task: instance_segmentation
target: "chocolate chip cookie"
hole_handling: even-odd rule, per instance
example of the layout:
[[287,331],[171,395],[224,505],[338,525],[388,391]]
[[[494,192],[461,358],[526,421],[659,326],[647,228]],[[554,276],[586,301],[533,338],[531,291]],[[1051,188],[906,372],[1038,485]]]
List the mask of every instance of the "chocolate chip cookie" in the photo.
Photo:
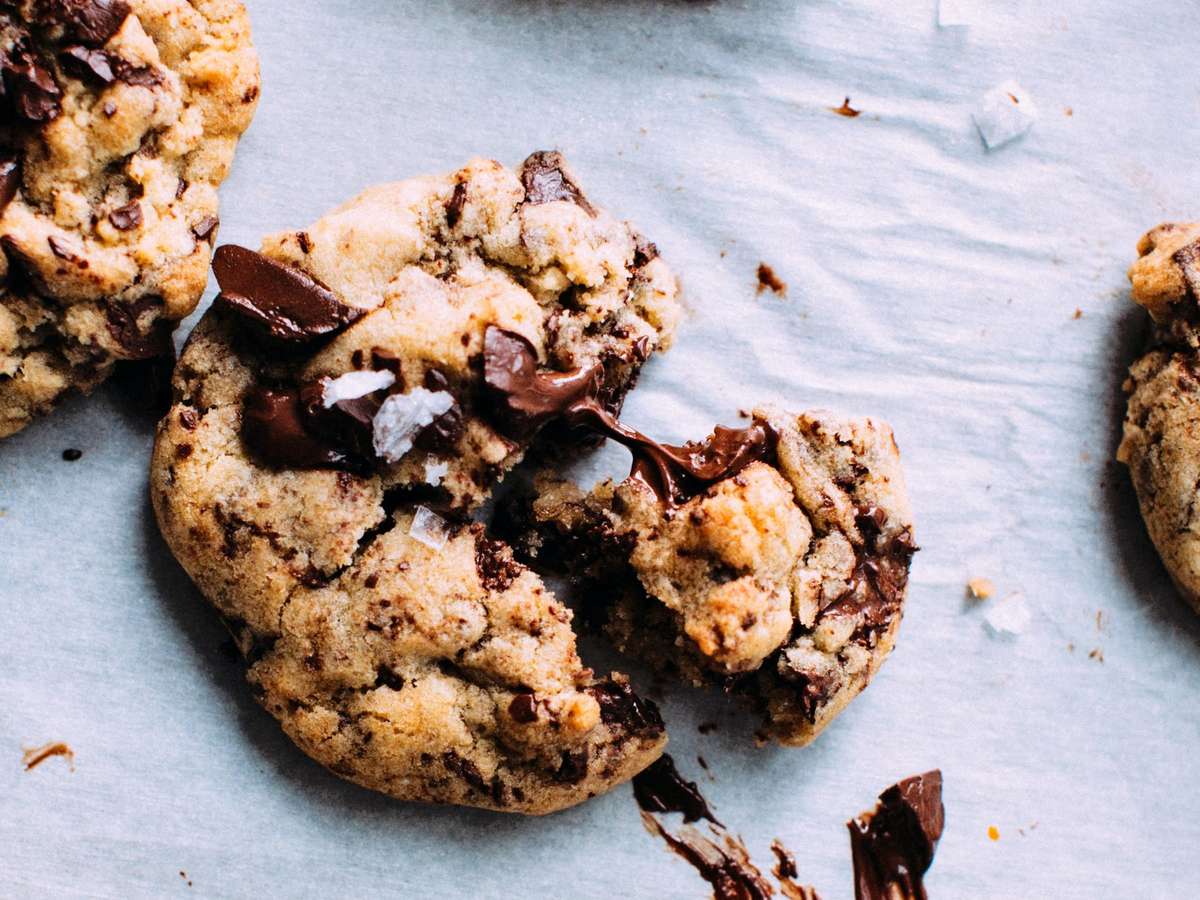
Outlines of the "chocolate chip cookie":
[[1118,459],[1128,466],[1150,536],[1182,595],[1200,612],[1200,513],[1196,509],[1200,491],[1200,435],[1200,302],[1200,223],[1160,225],[1143,236],[1138,245],[1139,258],[1129,270],[1133,300],[1148,311],[1153,321],[1147,352],[1132,366],[1125,386],[1128,402]]
[[226,177],[239,136],[251,122],[259,91],[258,66],[243,5],[232,0],[24,0],[0,3],[0,345],[0,438],[17,432],[73,388],[87,392],[107,378],[118,361],[151,358],[171,353],[170,333],[175,323],[192,311],[203,293],[218,222],[217,187]]
[[572,573],[587,582],[606,632],[621,650],[694,684],[715,686],[746,699],[763,715],[759,738],[792,745],[807,745],[867,684],[892,648],[901,616],[914,543],[911,516],[896,445],[889,427],[869,419],[847,421],[825,413],[792,414],[760,408],[747,429],[718,428],[706,441],[668,448],[627,429],[609,435],[627,444],[635,454],[632,475],[619,484],[604,482],[588,493],[551,476],[540,475],[531,494],[510,502],[506,528],[523,557],[539,567]]
[[307,228],[267,237],[260,252],[229,246],[218,248],[213,264],[222,292],[189,340],[174,374],[175,405],[160,424],[152,464],[152,498],[162,533],[179,561],[236,633],[261,702],[303,750],[341,776],[399,798],[541,814],[577,803],[631,777],[658,756],[666,738],[655,706],[637,697],[619,674],[598,679],[577,656],[570,612],[503,545],[465,517],[534,443],[571,447],[580,437],[573,419],[552,430],[546,410],[585,392],[597,415],[614,416],[648,356],[668,344],[678,315],[675,280],[651,244],[589,201],[559,154],[537,152],[516,171],[479,159],[454,174],[374,187]]

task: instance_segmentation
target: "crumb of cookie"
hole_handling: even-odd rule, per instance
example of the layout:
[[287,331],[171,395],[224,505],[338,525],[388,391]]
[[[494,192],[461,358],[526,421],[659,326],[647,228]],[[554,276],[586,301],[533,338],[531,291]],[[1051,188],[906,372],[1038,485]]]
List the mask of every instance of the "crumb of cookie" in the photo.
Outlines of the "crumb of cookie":
[[787,283],[778,277],[773,268],[764,262],[760,262],[757,269],[757,279],[758,283],[756,293],[760,294],[767,289],[780,296],[786,296],[788,288]]
[[1036,106],[1026,91],[1015,80],[1009,80],[989,90],[981,100],[979,107],[972,115],[987,150],[996,149],[1022,136],[1032,128],[1037,116]]
[[970,595],[974,599],[988,599],[993,595],[995,590],[993,582],[989,579],[985,578],[971,578],[967,584],[967,589]]
[[1105,660],[1103,652],[1101,648],[1098,647],[1091,650],[1088,655],[1088,658],[1103,664]]
[[1073,117],[1073,108],[1069,106],[1064,108],[1064,115],[1068,117]]
[[1029,627],[1032,617],[1023,593],[1015,592],[991,606],[985,616],[985,625],[995,636],[1014,636],[1022,634]]
[[1075,650],[1075,646],[1073,642],[1069,642],[1067,645],[1067,651],[1073,654]]
[[1097,610],[1095,617],[1096,630],[1101,631],[1105,631],[1108,625],[1109,617],[1105,614],[1103,610]]
[[418,506],[414,514],[409,533],[412,538],[433,549],[440,550],[445,546],[449,536],[445,520],[424,506]]
[[23,748],[23,754],[22,761],[25,771],[29,771],[35,768],[48,759],[55,757],[62,757],[67,763],[71,771],[74,771],[74,751],[64,742],[59,741],[50,743],[34,748]]
[[836,107],[830,107],[829,110],[841,116],[851,118],[858,117],[861,113],[861,111],[850,106],[850,96],[845,96],[842,106]]
[[62,451],[62,460],[70,462],[78,461],[82,457],[83,453],[81,450],[74,448],[69,448]]
[[1083,316],[1083,311],[1077,307],[1074,312],[1072,318],[1075,320],[1080,320]]
[[999,841],[1000,837],[999,829],[993,825],[989,825],[987,831],[988,838],[992,841]]

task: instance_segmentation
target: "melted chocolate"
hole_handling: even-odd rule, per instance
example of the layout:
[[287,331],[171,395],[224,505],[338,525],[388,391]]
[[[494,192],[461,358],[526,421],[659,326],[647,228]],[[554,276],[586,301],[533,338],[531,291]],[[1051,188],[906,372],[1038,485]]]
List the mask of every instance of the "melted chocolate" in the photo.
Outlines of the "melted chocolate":
[[661,837],[676,854],[691,864],[712,887],[714,900],[768,900],[773,894],[773,890],[762,874],[751,862],[744,845],[727,833],[723,834],[723,847],[704,837],[693,828],[686,827],[677,835],[672,835],[650,813],[642,812],[642,818],[647,828]]
[[552,420],[563,419],[568,425],[590,429],[625,445],[634,455],[631,476],[648,485],[665,504],[674,505],[702,492],[710,485],[733,475],[752,462],[771,458],[774,452],[774,434],[761,422],[744,429],[717,428],[707,440],[678,446],[664,445],[620,423],[601,401],[603,367],[599,364],[565,373],[538,371],[536,351],[523,336],[490,325],[484,335],[484,380],[495,401],[501,428],[514,437],[527,438]]
[[663,754],[658,760],[634,778],[633,783],[635,796],[640,807],[647,812],[678,812],[683,814],[685,824],[703,819],[721,826],[698,789],[696,783],[686,781],[679,773],[670,754]]
[[331,290],[304,271],[275,261],[253,251],[233,245],[225,245],[215,250],[212,266],[222,292],[215,302],[253,322],[277,339],[292,342],[308,341],[340,330],[363,315],[363,311],[343,304]]
[[897,890],[905,900],[925,900],[927,896],[923,883],[923,876],[930,866],[944,827],[944,807],[942,803],[942,776],[939,769],[901,781],[883,792],[875,810],[847,823],[850,835],[855,875],[856,900],[891,900]]
[[248,393],[244,404],[241,435],[248,448],[262,459],[278,467],[315,468],[352,468],[349,455],[310,433],[305,427],[300,391],[296,389],[276,390],[255,386]]

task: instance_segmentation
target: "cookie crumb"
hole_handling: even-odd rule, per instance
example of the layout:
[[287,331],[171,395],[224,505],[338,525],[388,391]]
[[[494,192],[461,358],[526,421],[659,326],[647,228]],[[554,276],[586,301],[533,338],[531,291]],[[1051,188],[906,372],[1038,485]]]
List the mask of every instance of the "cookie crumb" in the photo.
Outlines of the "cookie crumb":
[[1083,316],[1083,311],[1078,306],[1075,310],[1072,318],[1075,320],[1080,320]]
[[1064,110],[1064,115],[1067,117],[1073,117],[1073,107],[1067,106]]
[[987,831],[988,838],[994,842],[1000,840],[1000,833],[998,828],[993,825],[989,825]]
[[989,579],[985,578],[971,578],[966,585],[970,596],[974,599],[987,599],[993,596],[995,590],[993,582]]
[[846,96],[843,103],[840,107],[830,107],[829,110],[841,116],[851,118],[858,117],[861,113],[861,111],[850,106],[850,97]]
[[1103,664],[1105,660],[1102,649],[1098,647],[1091,650],[1088,655],[1088,658],[1095,660],[1100,663]]
[[757,277],[758,285],[755,293],[761,294],[764,290],[769,289],[778,296],[786,296],[788,288],[787,283],[778,277],[771,266],[761,261],[757,269]]
[[83,453],[81,450],[74,448],[69,448],[62,451],[62,459],[65,461],[72,462],[77,461],[82,457]]
[[29,771],[35,768],[48,759],[56,756],[64,758],[72,772],[74,771],[74,751],[64,742],[59,741],[48,743],[39,747],[31,748],[23,748],[23,754],[22,761],[25,771]]

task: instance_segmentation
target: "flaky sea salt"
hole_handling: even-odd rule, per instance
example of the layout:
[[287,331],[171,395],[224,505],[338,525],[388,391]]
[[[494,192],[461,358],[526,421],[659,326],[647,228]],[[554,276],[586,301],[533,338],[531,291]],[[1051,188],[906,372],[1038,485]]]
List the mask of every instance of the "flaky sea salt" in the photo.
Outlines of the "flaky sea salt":
[[973,119],[988,150],[996,149],[1012,141],[1028,132],[1037,118],[1037,109],[1031,97],[1015,80],[1009,80],[988,91],[982,99],[979,107],[973,114]]
[[940,28],[961,28],[971,25],[970,12],[971,4],[970,0],[939,0],[937,7],[937,23]]
[[439,486],[450,469],[448,461],[432,458],[426,461],[424,470],[426,483],[432,486]]
[[410,536],[416,540],[435,550],[442,550],[448,539],[448,535],[445,520],[424,506],[417,506],[409,531]]
[[405,394],[393,394],[386,399],[373,419],[373,444],[376,454],[389,463],[396,463],[409,452],[417,435],[437,418],[450,410],[454,403],[454,398],[447,392],[432,392],[423,388],[417,388]]
[[387,388],[395,383],[395,376],[391,371],[352,371],[333,379],[325,379],[322,389],[322,403],[325,408],[329,408],[340,401],[357,399],[379,390]]
[[1020,635],[1026,631],[1032,620],[1032,616],[1022,592],[1015,592],[989,606],[984,618],[986,626],[991,633],[998,636]]

